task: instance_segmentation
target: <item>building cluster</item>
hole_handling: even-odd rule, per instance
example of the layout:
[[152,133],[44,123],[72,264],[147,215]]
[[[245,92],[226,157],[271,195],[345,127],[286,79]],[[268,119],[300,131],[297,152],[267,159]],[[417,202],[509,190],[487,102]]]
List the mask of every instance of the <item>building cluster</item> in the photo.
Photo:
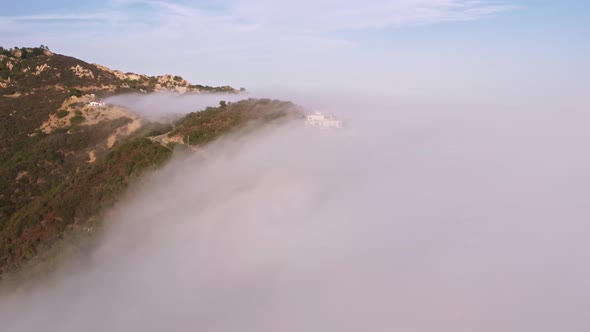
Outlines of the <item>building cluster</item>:
[[327,128],[336,128],[338,129],[343,128],[343,121],[330,114],[324,114],[317,111],[313,113],[306,116],[306,126],[310,127]]

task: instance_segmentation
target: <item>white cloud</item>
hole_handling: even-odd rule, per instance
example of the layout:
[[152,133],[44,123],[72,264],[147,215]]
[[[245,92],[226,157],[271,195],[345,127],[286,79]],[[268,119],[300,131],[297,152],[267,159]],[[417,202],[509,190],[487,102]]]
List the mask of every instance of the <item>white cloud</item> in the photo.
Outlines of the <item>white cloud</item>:
[[330,0],[316,1],[296,1],[290,0],[278,2],[267,0],[255,0],[257,1],[240,2],[234,9],[234,15],[242,18],[253,19],[271,26],[278,26],[295,31],[326,31],[372,29],[379,29],[395,26],[425,24],[432,24],[449,21],[480,18],[495,13],[511,9],[511,6],[493,5],[485,1],[445,0],[401,0],[397,1],[377,0],[363,2],[347,0],[343,1]]
[[[175,27],[182,26],[192,33],[204,30],[211,34],[231,37],[235,34],[242,34],[254,31],[265,37],[291,36],[313,38],[325,38],[324,33],[345,30],[381,29],[396,26],[439,23],[450,21],[476,19],[513,8],[505,5],[494,5],[484,1],[456,0],[400,0],[396,1],[376,0],[364,3],[349,0],[341,1],[330,0],[316,1],[302,1],[286,0],[280,1],[255,0],[224,3],[225,10],[208,10],[193,4],[181,4],[169,1],[112,1],[90,14],[81,12],[70,13],[65,10],[60,14],[12,16],[8,15],[0,16],[3,25],[35,22],[42,24],[52,20],[69,22],[74,28],[83,30],[85,21],[94,22],[101,21],[118,27],[143,21],[151,23],[146,33],[162,30],[171,26]],[[131,5],[143,4],[142,11]]]

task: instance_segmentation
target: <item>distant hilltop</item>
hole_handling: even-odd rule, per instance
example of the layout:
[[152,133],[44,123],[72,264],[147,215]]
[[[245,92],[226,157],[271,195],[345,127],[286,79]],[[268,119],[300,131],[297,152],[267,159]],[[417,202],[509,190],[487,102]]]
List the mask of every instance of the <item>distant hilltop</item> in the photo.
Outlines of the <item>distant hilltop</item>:
[[0,46],[0,89],[4,89],[4,94],[26,93],[33,89],[51,87],[59,89],[71,89],[86,92],[113,94],[134,92],[141,93],[164,91],[181,94],[190,93],[238,93],[246,90],[225,86],[215,87],[191,83],[177,75],[169,75],[151,76],[114,70],[98,64],[90,64],[75,58],[51,52],[47,46],[42,45],[38,47],[15,47],[7,49]]

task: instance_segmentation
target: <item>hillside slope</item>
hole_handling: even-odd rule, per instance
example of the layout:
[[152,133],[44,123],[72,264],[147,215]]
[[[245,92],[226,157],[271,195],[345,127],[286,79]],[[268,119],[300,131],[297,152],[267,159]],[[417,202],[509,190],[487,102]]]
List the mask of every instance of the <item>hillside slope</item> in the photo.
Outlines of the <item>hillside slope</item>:
[[[239,92],[231,87],[214,88],[191,84],[177,76],[152,77],[130,73],[126,74],[98,65],[92,65],[71,57],[55,54],[44,48],[13,49],[7,50],[0,48],[0,276],[34,257],[38,257],[71,232],[92,229],[100,220],[101,212],[114,204],[130,182],[167,161],[173,153],[174,143],[184,143],[185,136],[192,144],[203,145],[235,129],[262,124],[288,115],[299,116],[301,109],[291,103],[268,100],[251,99],[191,113],[177,123],[167,124],[148,122],[118,106],[88,107],[90,101],[120,93],[170,91],[181,93]],[[165,139],[154,141],[156,135]]]

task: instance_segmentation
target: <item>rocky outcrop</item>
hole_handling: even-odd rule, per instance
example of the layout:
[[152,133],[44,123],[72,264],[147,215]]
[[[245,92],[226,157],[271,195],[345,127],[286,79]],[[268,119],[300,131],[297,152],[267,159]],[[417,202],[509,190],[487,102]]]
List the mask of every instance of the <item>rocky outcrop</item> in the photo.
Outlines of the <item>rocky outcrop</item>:
[[94,78],[94,75],[92,71],[87,69],[85,69],[81,66],[79,65],[75,65],[77,66],[73,66],[70,68],[76,75],[77,76],[81,78],[87,77],[88,78]]
[[39,76],[41,73],[47,69],[51,68],[47,63],[40,65],[36,67],[36,71],[34,73],[35,76]]

